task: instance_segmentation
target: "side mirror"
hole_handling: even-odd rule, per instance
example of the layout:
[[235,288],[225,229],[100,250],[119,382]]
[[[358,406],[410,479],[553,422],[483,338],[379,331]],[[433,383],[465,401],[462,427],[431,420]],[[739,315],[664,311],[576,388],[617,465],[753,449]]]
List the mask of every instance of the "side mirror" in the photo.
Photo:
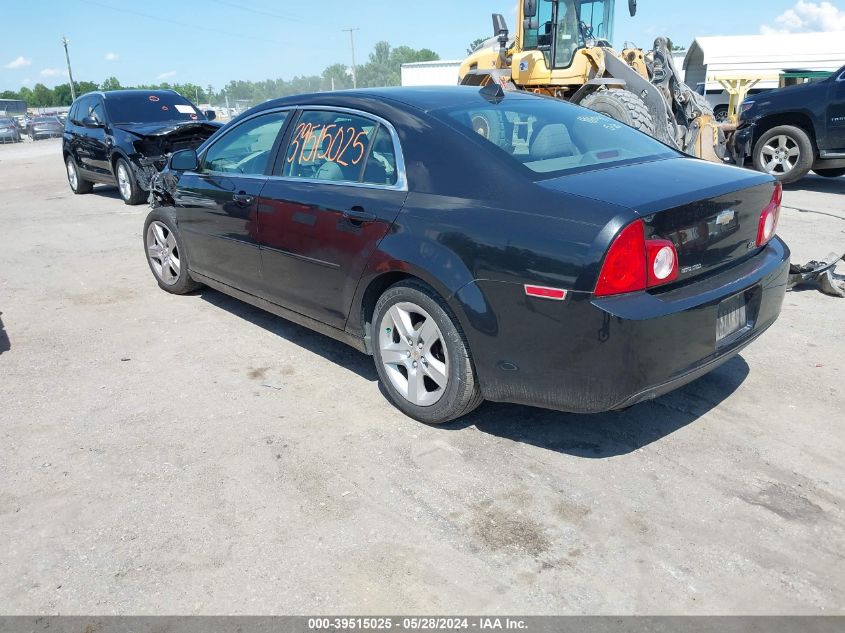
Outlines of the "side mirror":
[[629,12],[631,17],[635,16],[637,12],[637,0],[628,0]]
[[494,37],[501,39],[504,38],[506,42],[509,31],[506,22],[504,18],[501,14],[493,14],[492,18],[493,22]]
[[100,128],[104,127],[104,125],[91,116],[87,116],[82,119],[82,125],[87,128]]
[[216,111],[212,110],[205,110],[204,113],[205,117],[210,121],[216,120],[217,116]]
[[183,149],[173,153],[170,158],[169,165],[172,170],[179,171],[192,171],[198,169],[198,155],[194,149]]
[[523,12],[524,14],[524,18],[532,18],[537,16],[538,10],[538,4],[537,0],[524,0],[524,8]]

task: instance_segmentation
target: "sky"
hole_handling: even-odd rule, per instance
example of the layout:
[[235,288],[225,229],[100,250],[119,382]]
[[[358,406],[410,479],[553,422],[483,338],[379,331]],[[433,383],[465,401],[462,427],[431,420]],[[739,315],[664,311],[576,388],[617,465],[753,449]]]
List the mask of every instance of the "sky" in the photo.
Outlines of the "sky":
[[[189,82],[219,89],[232,79],[257,80],[318,74],[331,63],[351,63],[349,34],[341,30],[355,26],[355,50],[360,64],[379,40],[419,48],[431,48],[444,59],[462,59],[471,40],[492,35],[491,13],[503,13],[513,29],[515,0],[314,0],[294,2],[290,0],[152,0],[131,3],[119,0],[63,0],[41,4],[35,9],[22,1],[4,7],[0,21],[0,91],[40,82],[50,87],[68,81],[61,36],[69,38],[74,79],[100,82],[113,75],[124,85]],[[832,30],[845,30],[845,0],[814,2],[803,0],[706,0],[698,10],[690,0],[639,0],[638,16],[629,18],[626,0],[617,0],[615,45],[628,41],[647,48],[658,35],[668,35],[675,44],[689,45],[696,36]]]

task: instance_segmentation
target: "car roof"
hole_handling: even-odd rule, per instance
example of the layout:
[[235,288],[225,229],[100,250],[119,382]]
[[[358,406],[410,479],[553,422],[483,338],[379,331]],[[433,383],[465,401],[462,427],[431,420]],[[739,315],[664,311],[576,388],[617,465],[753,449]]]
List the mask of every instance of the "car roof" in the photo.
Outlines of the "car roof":
[[[482,105],[488,102],[477,86],[459,86],[431,86],[372,88],[300,94],[267,101],[253,109],[254,111],[284,106],[304,104],[317,105],[339,105],[342,100],[348,105],[353,106],[357,103],[361,104],[374,100],[387,100],[426,112],[443,107],[451,107],[470,106],[474,104]],[[512,100],[529,98],[533,96],[522,92],[504,91],[503,99]]]
[[96,95],[106,98],[141,96],[144,95],[165,95],[180,94],[171,89],[157,89],[153,90],[133,89],[128,89],[126,90],[100,91],[92,91],[79,96],[78,99],[80,99],[87,96]]

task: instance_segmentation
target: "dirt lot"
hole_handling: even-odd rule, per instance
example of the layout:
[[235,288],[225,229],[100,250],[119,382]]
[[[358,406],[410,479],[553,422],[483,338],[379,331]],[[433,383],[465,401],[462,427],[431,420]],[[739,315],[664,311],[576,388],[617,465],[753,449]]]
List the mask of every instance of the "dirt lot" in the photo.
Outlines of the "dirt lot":
[[[432,429],[401,416],[380,394],[371,360],[338,343],[209,290],[181,298],[159,291],[145,263],[141,239],[145,207],[125,207],[112,187],[73,197],[65,181],[58,140],[0,147],[0,440],[0,593],[3,613],[121,614],[130,613],[625,613],[674,614],[845,613],[845,450],[843,372],[845,302],[811,291],[788,294],[781,320],[764,337],[718,371],[664,398],[618,413],[589,417],[487,403],[462,423]],[[781,231],[798,261],[845,250],[845,180],[810,178],[786,191]]]

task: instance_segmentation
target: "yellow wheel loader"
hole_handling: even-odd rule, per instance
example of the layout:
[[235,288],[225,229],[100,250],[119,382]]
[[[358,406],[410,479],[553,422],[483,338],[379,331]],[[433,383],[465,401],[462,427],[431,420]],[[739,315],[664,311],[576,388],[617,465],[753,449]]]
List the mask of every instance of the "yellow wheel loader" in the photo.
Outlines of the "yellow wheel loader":
[[[717,123],[712,109],[704,99],[682,82],[673,62],[670,40],[658,37],[651,51],[625,46],[620,54],[612,48],[615,0],[518,0],[516,34],[512,39],[502,14],[493,14],[494,35],[463,62],[460,71],[460,84],[484,86],[494,82],[506,90],[523,90],[566,100],[602,113],[640,130],[685,153],[716,162],[723,162],[726,155],[726,133],[730,128]],[[480,114],[474,122],[479,133],[489,135],[505,134],[506,122]],[[636,14],[636,0],[629,0],[629,11],[632,17]]]

